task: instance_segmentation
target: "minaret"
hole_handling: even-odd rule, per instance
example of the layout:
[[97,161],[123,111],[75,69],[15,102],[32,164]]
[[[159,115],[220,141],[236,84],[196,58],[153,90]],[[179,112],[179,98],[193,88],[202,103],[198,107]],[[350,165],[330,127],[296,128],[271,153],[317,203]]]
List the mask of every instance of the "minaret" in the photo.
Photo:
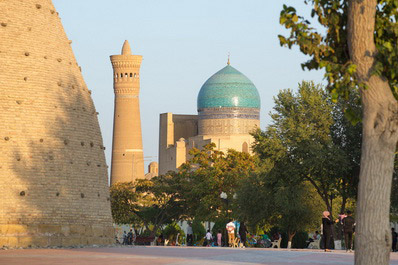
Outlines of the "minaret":
[[111,172],[111,184],[119,182],[129,182],[138,179],[144,178],[144,166],[142,138],[139,101],[140,81],[140,68],[142,60],[142,55],[132,55],[131,49],[127,39],[123,46],[121,55],[111,55],[111,60],[114,73],[114,84],[115,102],[114,117],[113,142]]

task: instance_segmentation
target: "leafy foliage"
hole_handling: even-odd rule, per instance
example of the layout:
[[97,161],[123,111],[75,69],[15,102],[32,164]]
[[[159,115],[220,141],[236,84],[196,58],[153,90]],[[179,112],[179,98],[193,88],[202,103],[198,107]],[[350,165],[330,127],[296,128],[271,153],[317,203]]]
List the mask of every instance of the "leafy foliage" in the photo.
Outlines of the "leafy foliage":
[[127,183],[119,183],[112,185],[110,189],[111,207],[112,214],[114,222],[120,224],[129,224],[138,222],[138,217],[135,213],[136,209],[136,204],[138,200],[137,194],[133,191],[135,187],[133,183],[129,182]]
[[[305,3],[312,6],[311,12],[312,22],[304,17],[299,15],[294,7],[284,5],[280,17],[280,23],[291,32],[288,37],[280,35],[279,38],[281,46],[291,47],[297,45],[302,53],[310,56],[310,59],[302,64],[303,69],[313,70],[314,69],[325,69],[325,77],[328,82],[328,87],[334,101],[340,96],[348,101],[351,92],[356,90],[360,84],[356,79],[354,75],[356,67],[350,59],[347,40],[347,19],[348,1],[340,0],[304,0]],[[395,70],[398,69],[398,49],[396,42],[398,35],[398,26],[397,22],[398,14],[398,2],[394,0],[378,0],[375,30],[375,43],[378,51],[377,58],[377,62],[374,68],[376,74],[381,75],[387,78],[394,94],[397,98],[398,92],[398,77]],[[315,18],[320,27],[314,23]]]
[[[285,186],[294,186],[300,183],[307,182],[311,183],[325,203],[328,210],[332,212],[332,199],[339,196],[344,197],[342,209],[348,198],[356,198],[356,189],[352,190],[351,184],[356,183],[358,175],[354,174],[359,162],[359,150],[354,149],[360,147],[360,129],[353,129],[351,124],[343,116],[339,116],[338,106],[330,101],[328,95],[320,86],[316,86],[312,83],[302,82],[296,95],[290,90],[281,91],[275,99],[274,111],[271,115],[273,122],[265,131],[258,130],[254,135],[255,140],[254,149],[261,159],[272,166],[271,173],[286,180]],[[352,154],[352,149],[356,150],[355,160]]]
[[[190,151],[191,158],[179,168],[179,172],[171,173],[174,177],[178,176],[182,181],[182,189],[187,206],[187,216],[194,217],[203,221],[215,221],[221,218],[226,219],[232,207],[234,195],[242,180],[247,179],[250,174],[256,170],[257,166],[255,158],[249,154],[233,150],[229,150],[226,154],[220,151],[214,150],[215,145],[212,143],[205,146],[200,150],[195,148]],[[228,203],[227,205],[221,200],[220,195],[224,191],[228,197]]]
[[142,224],[154,235],[159,227],[180,219],[185,208],[184,201],[181,199],[179,179],[168,175],[151,178],[151,180],[138,180],[134,183],[119,183],[112,185],[110,190],[111,196],[111,205],[113,218],[116,223],[127,223]]

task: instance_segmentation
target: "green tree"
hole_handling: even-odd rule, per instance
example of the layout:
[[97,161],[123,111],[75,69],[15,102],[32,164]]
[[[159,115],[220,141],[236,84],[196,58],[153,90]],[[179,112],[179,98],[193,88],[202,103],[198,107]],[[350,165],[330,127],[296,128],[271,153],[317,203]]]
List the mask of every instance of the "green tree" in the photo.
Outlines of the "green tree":
[[112,216],[115,223],[120,224],[131,224],[139,222],[138,216],[135,214],[137,201],[138,201],[138,195],[134,191],[135,187],[132,182],[128,182],[124,183],[118,183],[111,186],[110,191],[110,195]]
[[321,206],[318,194],[312,190],[313,188],[307,183],[302,183],[294,186],[290,185],[279,185],[275,187],[274,198],[275,204],[277,211],[277,216],[278,216],[276,225],[286,231],[288,236],[288,248],[291,248],[291,242],[298,231],[308,231],[318,227],[321,219],[319,210]]
[[111,186],[110,190],[111,198],[111,206],[113,218],[116,223],[124,223],[142,224],[149,231],[151,236],[154,236],[159,228],[174,221],[178,221],[183,215],[185,207],[185,202],[181,197],[180,192],[180,178],[168,175],[155,177],[150,180],[138,180],[133,183],[117,183]]
[[340,125],[336,123],[337,118],[332,115],[335,105],[329,99],[328,95],[320,86],[316,86],[312,83],[304,82],[299,85],[299,91],[295,94],[290,90],[282,90],[275,99],[274,111],[271,115],[273,122],[264,132],[259,130],[254,134],[255,142],[253,148],[260,158],[272,165],[272,172],[285,179],[286,183],[293,185],[305,182],[311,183],[322,199],[329,212],[333,213],[332,200],[339,196],[343,199],[340,211],[344,209],[348,198],[355,197],[355,191],[352,193],[349,183],[355,181],[354,169],[357,164],[343,149],[351,140],[346,133],[348,122],[344,123],[343,118],[339,117]]
[[303,68],[312,69],[324,68],[329,90],[335,99],[339,96],[347,99],[351,91],[360,89],[363,112],[362,117],[363,127],[360,178],[358,193],[355,263],[363,265],[368,264],[388,264],[391,239],[389,224],[390,198],[396,146],[398,139],[398,104],[396,99],[398,78],[396,72],[398,61],[398,49],[395,44],[398,36],[397,24],[398,2],[394,0],[303,0],[312,7],[311,17],[316,17],[322,29],[317,31],[312,25],[310,21],[298,15],[293,7],[284,6],[281,14],[280,21],[290,32],[290,37],[279,36],[281,44],[290,47],[298,45],[301,52],[310,56],[310,60],[302,64]]
[[246,221],[250,227],[278,227],[287,232],[288,238],[288,247],[290,248],[293,239],[297,232],[302,231],[306,231],[317,228],[320,222],[320,212],[319,210],[322,206],[318,195],[310,184],[305,182],[296,184],[285,182],[285,176],[282,176],[288,172],[270,170],[270,172],[253,175],[244,183],[238,191],[236,211],[240,220]]
[[[182,181],[182,185],[181,192],[187,206],[186,212],[191,218],[195,218],[202,221],[216,221],[220,219],[226,219],[233,206],[233,198],[241,180],[245,179],[257,169],[256,159],[249,154],[232,150],[228,150],[226,154],[220,151],[214,150],[215,145],[212,143],[205,146],[201,150],[195,148],[190,151],[191,158],[179,168],[178,172],[170,172],[174,177],[178,176]],[[224,191],[228,197],[228,203],[226,206],[219,196]]]

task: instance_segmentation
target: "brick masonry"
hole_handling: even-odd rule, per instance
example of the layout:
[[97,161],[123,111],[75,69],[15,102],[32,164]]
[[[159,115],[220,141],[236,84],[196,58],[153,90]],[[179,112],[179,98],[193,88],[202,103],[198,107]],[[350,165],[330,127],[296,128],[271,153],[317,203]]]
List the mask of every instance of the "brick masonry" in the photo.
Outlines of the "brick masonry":
[[50,0],[0,0],[0,177],[0,246],[31,246],[94,244],[105,244],[113,242],[114,235],[110,208],[107,172],[103,144],[96,111],[90,93],[84,81],[58,14]]

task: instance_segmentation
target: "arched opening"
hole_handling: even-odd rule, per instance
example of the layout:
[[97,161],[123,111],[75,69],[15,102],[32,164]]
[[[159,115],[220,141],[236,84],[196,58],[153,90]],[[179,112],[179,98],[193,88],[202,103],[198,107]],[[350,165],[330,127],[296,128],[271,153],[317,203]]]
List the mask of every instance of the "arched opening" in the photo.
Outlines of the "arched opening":
[[242,152],[247,153],[249,153],[249,148],[247,142],[244,142],[242,145]]

